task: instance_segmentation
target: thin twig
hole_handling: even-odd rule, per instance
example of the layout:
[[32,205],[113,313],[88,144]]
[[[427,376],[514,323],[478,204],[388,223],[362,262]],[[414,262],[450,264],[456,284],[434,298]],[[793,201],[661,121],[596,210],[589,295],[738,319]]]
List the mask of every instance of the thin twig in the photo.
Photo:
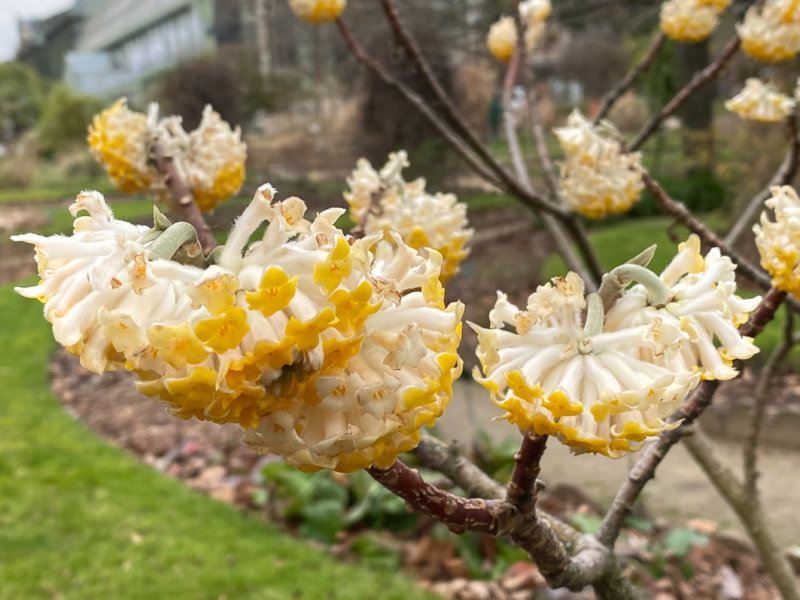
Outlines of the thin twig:
[[218,245],[196,202],[192,191],[181,178],[175,165],[173,157],[165,155],[158,145],[155,149],[156,165],[159,172],[165,175],[165,181],[174,202],[181,214],[183,219],[194,227],[205,255],[207,255]]
[[[683,420],[678,428],[661,433],[656,440],[647,446],[629,473],[627,478],[618,491],[599,527],[596,536],[601,543],[612,548],[625,520],[639,495],[650,479],[654,477],[656,469],[672,446],[680,440],[695,419],[709,406],[720,383],[718,380],[703,380],[695,389],[683,407],[672,416],[671,420]],[[753,337],[757,336],[774,316],[775,312],[786,297],[786,293],[771,287],[749,320],[739,330],[741,335]]]
[[727,503],[736,513],[758,550],[764,567],[779,590],[784,600],[800,600],[800,586],[791,566],[781,552],[769,529],[762,505],[756,496],[750,496],[746,490],[747,483],[743,484],[729,468],[718,460],[708,439],[703,435],[701,430],[696,429],[694,434],[685,438],[684,443],[692,456]]
[[787,309],[784,325],[782,342],[769,356],[760,372],[754,395],[755,401],[752,407],[750,418],[751,427],[743,449],[743,466],[745,493],[754,499],[758,499],[758,487],[757,482],[759,475],[757,467],[757,454],[759,439],[765,415],[766,407],[769,399],[768,394],[772,377],[776,369],[791,349],[795,342],[793,332],[793,312]]
[[763,289],[767,290],[771,288],[772,279],[766,272],[751,263],[727,244],[697,219],[683,203],[670,197],[667,193],[648,173],[644,172],[642,177],[644,184],[664,210],[675,217],[682,224],[686,226],[689,230],[698,235],[703,242],[709,246],[718,247],[721,253],[730,257],[737,266],[738,271],[751,279]]
[[[510,109],[511,95],[518,67],[524,52],[520,38],[510,61],[504,78],[503,95],[504,117],[504,126],[511,162],[518,179],[527,190],[533,190],[532,185],[522,153],[517,134],[515,121]],[[554,217],[546,213],[537,211],[564,261],[568,268],[579,274],[590,291],[595,290],[597,285],[594,278],[577,257],[559,223]]]
[[742,211],[734,224],[724,239],[724,243],[730,246],[735,246],[739,239],[744,233],[749,231],[757,216],[764,207],[764,202],[771,197],[771,187],[776,186],[787,185],[791,183],[797,172],[800,161],[800,135],[798,135],[798,116],[796,110],[788,118],[787,122],[791,143],[789,151],[778,169],[764,189],[752,199],[746,208]]
[[501,180],[513,180],[513,176],[501,165],[462,116],[441,84],[412,34],[403,21],[391,0],[381,0],[382,5],[392,29],[416,68],[434,94],[444,115],[456,131],[473,151],[482,159],[490,170]]
[[592,120],[595,125],[604,118],[614,104],[633,84],[637,77],[647,70],[665,41],[666,37],[663,32],[659,32],[642,58],[603,98],[597,113]]
[[556,215],[562,218],[568,215],[569,211],[563,207],[554,205],[525,187],[513,177],[501,180],[485,166],[456,133],[429,107],[424,99],[396,78],[382,66],[371,58],[366,53],[356,41],[348,27],[341,19],[337,19],[337,24],[351,53],[366,67],[375,73],[385,83],[397,91],[418,111],[430,122],[478,175],[497,187],[518,198],[522,203],[531,208]]
[[626,146],[626,151],[632,152],[638,149],[659,127],[663,120],[672,114],[699,88],[717,76],[740,47],[741,42],[738,36],[734,36],[727,44],[718,58],[696,74],[643,128],[637,135],[631,143]]

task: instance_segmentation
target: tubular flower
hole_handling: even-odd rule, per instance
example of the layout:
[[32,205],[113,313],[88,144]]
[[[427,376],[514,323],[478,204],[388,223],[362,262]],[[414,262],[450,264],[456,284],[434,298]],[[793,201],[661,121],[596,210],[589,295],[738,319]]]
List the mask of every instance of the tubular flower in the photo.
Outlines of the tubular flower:
[[244,166],[247,146],[241,141],[241,133],[238,127],[233,131],[208,104],[204,110],[202,120],[198,128],[187,134],[182,127],[180,117],[171,116],[158,119],[158,104],[151,103],[148,115],[129,110],[124,99],[120,99],[110,108],[98,115],[89,129],[89,142],[95,156],[123,192],[145,192],[163,201],[171,200],[165,184],[165,174],[159,173],[154,165],[156,158],[156,146],[164,154],[171,157],[179,174],[193,191],[195,199],[201,210],[211,210],[220,202],[238,192],[244,179]]
[[354,219],[361,224],[367,235],[379,231],[397,231],[408,245],[417,250],[427,247],[434,249],[443,256],[440,279],[445,282],[458,272],[460,263],[468,254],[467,245],[473,234],[473,230],[467,228],[466,205],[458,202],[455,195],[439,193],[432,195],[426,192],[424,178],[407,183],[402,176],[402,170],[409,165],[405,150],[390,154],[389,159],[378,173],[366,159],[359,159],[357,167],[347,180],[350,190],[344,193]]
[[[550,0],[526,0],[519,4],[520,18],[524,28],[523,38],[525,43],[525,47],[528,52],[532,52],[544,33],[545,27],[544,22],[551,12],[551,5]],[[510,16],[503,16],[491,26],[487,38],[487,46],[493,56],[498,60],[504,63],[508,63],[512,56],[516,45],[518,32],[514,18]]]
[[772,195],[764,204],[774,212],[775,221],[771,221],[766,211],[761,214],[760,225],[755,225],[753,229],[756,243],[761,257],[761,264],[772,276],[774,286],[800,299],[800,200],[796,191],[791,186],[776,186],[771,188]]
[[[445,307],[438,273],[442,258],[436,252],[418,253],[401,242],[399,235],[380,232],[351,244],[332,223],[343,213],[339,208],[322,212],[312,223],[304,219],[305,205],[298,197],[272,204],[273,189],[264,185],[235,225],[216,265],[203,269],[159,256],[164,245],[153,232],[114,219],[99,193],[83,194],[72,210],[89,209],[91,217],[78,217],[73,237],[18,236],[36,245],[42,284],[18,292],[41,299],[58,339],[95,371],[126,367],[140,375],[139,391],[168,403],[172,414],[223,423],[234,422],[248,430],[245,441],[286,457],[290,463],[306,471],[328,467],[347,472],[373,464],[387,468],[398,454],[416,446],[421,425],[430,425],[441,415],[451,394],[451,380],[459,375],[460,303]],[[270,222],[262,240],[244,249],[251,235],[264,219]]]
[[[528,299],[526,310],[520,310],[498,292],[498,301],[490,314],[491,328],[487,329],[470,324],[478,334],[479,344],[477,350],[484,376],[476,370],[475,378],[491,392],[494,403],[506,411],[504,418],[524,431],[532,431],[540,435],[554,435],[576,453],[593,452],[616,458],[640,448],[643,440],[671,427],[665,420],[681,403],[698,381],[698,376],[687,370],[676,371],[648,359],[658,345],[653,324],[612,330],[604,321],[602,302],[596,294],[591,295],[587,306],[582,280],[573,272],[559,278],[538,288]],[[588,309],[585,326],[581,325],[583,309]]]
[[742,43],[742,51],[761,61],[776,62],[786,60],[791,58],[800,51],[800,3],[796,0],[767,0],[762,7],[752,5],[748,10],[742,23],[737,26],[737,31]]
[[776,122],[784,120],[795,107],[795,102],[792,98],[777,92],[769,85],[755,78],[748,78],[743,90],[724,104],[726,108],[738,114],[743,118],[763,122]]
[[289,0],[289,4],[293,12],[301,19],[309,23],[316,24],[326,23],[337,19],[346,6],[346,0]]
[[153,185],[160,183],[162,179],[152,165],[148,164],[148,147],[151,135],[145,114],[130,111],[125,98],[120,98],[113,105],[96,116],[89,128],[88,140],[92,153],[121,191],[128,193],[149,191]]
[[566,157],[560,168],[561,174],[560,183],[562,196],[574,210],[586,216],[596,219],[628,210],[640,197],[643,188],[641,158],[641,153],[623,153],[619,142],[612,138],[617,133],[609,123],[599,127],[593,125],[575,109],[568,119],[566,127],[556,128],[554,132],[564,150]]
[[[736,295],[735,264],[727,257],[721,255],[718,248],[713,248],[703,257],[700,252],[700,239],[692,234],[685,243],[680,244],[678,253],[657,279],[653,275],[653,284],[640,283],[630,288],[608,313],[607,318],[611,327],[627,327],[649,324],[654,327],[660,341],[678,336],[678,344],[664,350],[660,357],[653,355],[651,360],[659,360],[668,367],[677,370],[696,370],[703,379],[726,380],[735,377],[738,372],[732,367],[733,360],[750,358],[759,351],[750,338],[741,336],[737,330],[760,303],[761,297],[744,299]],[[654,295],[654,287],[661,291]]]
[[669,37],[677,41],[694,43],[706,39],[714,30],[718,24],[720,15],[728,6],[731,0],[668,0],[661,5],[660,25],[663,32]]
[[186,153],[184,169],[186,174],[186,183],[193,189],[196,201],[200,209],[204,211],[211,210],[221,201],[228,199],[240,190],[245,174],[246,145],[241,141],[241,131],[239,127],[232,129],[210,105],[206,105],[201,121],[197,128],[188,135],[188,147]]

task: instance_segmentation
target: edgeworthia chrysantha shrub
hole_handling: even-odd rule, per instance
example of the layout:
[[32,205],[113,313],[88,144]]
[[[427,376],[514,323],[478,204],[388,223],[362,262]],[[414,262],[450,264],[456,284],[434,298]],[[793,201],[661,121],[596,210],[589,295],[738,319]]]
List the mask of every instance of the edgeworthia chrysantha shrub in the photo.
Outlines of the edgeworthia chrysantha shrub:
[[[398,235],[383,231],[352,241],[332,224],[344,211],[330,208],[311,221],[304,219],[305,204],[298,198],[272,203],[273,189],[264,185],[234,226],[215,264],[196,266],[173,259],[177,249],[192,241],[193,230],[186,222],[155,230],[115,219],[100,193],[82,192],[70,209],[74,215],[85,209],[90,215],[76,218],[73,236],[20,235],[13,239],[35,245],[41,283],[17,292],[41,300],[57,340],[94,372],[124,368],[138,374],[140,392],[166,402],[174,415],[242,425],[247,442],[282,456],[302,470],[329,468],[347,472],[373,465],[388,467],[398,454],[414,448],[419,439],[419,429],[441,415],[450,397],[452,380],[460,374],[461,303],[445,306],[439,276],[441,256],[431,249],[418,252],[404,244]],[[269,223],[261,240],[247,245],[252,234],[265,219]]]
[[617,458],[640,447],[644,439],[678,424],[666,421],[701,379],[727,379],[735,375],[731,360],[752,356],[758,349],[736,331],[760,300],[743,300],[735,295],[734,264],[713,249],[704,259],[699,253],[699,240],[692,236],[660,276],[637,264],[626,264],[612,271],[609,277],[625,285],[638,280],[606,309],[600,294],[584,294],[584,283],[575,272],[538,287],[522,310],[512,304],[500,291],[487,328],[471,324],[480,339],[477,352],[482,368],[474,377],[490,391],[495,403],[506,411],[504,418],[525,431],[556,436],[576,453],[593,452]]
[[402,170],[409,166],[406,152],[401,150],[390,155],[386,164],[377,172],[365,158],[358,160],[357,167],[347,179],[349,189],[344,196],[349,205],[353,220],[360,224],[366,234],[382,231],[397,231],[406,243],[414,249],[433,248],[443,256],[440,279],[444,282],[457,273],[461,262],[468,254],[468,245],[474,230],[467,228],[466,205],[459,202],[454,194],[442,193],[431,194],[426,191],[426,181],[422,177],[408,183],[402,176]]
[[158,171],[155,166],[157,149],[163,154],[172,158],[178,175],[190,187],[201,210],[208,211],[238,192],[244,180],[245,174],[246,145],[241,140],[240,128],[232,129],[211,106],[206,106],[200,123],[196,129],[189,133],[184,130],[179,117],[158,118],[158,106],[151,103],[148,115],[130,110],[123,98],[96,116],[89,130],[89,145],[95,157],[118,187],[125,192],[144,192],[165,202],[172,201],[165,184],[166,174]]

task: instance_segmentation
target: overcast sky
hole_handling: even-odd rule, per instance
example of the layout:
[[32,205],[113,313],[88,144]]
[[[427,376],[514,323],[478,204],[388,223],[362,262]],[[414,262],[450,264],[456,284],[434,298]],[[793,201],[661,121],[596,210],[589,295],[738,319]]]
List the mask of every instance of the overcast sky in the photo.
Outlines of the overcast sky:
[[36,18],[49,16],[73,5],[75,0],[0,0],[0,63],[14,58],[18,43],[17,17]]

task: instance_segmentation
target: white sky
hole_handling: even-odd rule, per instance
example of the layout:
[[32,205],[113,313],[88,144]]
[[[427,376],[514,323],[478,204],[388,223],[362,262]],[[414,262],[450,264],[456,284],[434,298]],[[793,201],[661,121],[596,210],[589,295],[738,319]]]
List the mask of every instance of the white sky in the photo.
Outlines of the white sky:
[[17,17],[36,18],[49,16],[74,5],[74,0],[0,0],[0,62],[11,60],[15,55],[18,43]]

